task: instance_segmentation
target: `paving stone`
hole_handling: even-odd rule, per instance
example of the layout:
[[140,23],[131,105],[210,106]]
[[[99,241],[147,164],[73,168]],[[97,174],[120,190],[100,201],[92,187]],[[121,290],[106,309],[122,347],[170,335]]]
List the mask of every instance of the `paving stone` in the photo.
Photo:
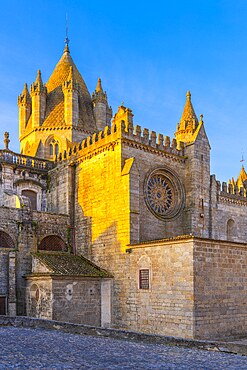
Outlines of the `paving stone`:
[[162,369],[201,369],[205,370],[222,369],[236,370],[247,369],[247,357],[238,355],[219,352],[198,350],[173,346],[158,345],[143,343],[118,340],[110,338],[102,338],[90,336],[70,334],[58,331],[38,329],[7,327],[0,327],[0,369],[87,369]]

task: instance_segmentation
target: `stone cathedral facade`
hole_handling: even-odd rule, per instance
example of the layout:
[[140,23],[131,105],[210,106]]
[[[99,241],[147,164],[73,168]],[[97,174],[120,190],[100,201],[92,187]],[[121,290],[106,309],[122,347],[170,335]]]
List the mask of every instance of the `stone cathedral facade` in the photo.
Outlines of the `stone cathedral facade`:
[[5,133],[4,148],[0,152],[0,315],[24,315],[100,326],[108,326],[143,332],[191,338],[216,338],[247,333],[247,176],[243,166],[238,179],[221,184],[210,172],[210,146],[201,114],[199,121],[193,108],[190,92],[187,92],[185,105],[173,138],[134,125],[132,110],[121,104],[114,116],[99,78],[95,92],[91,95],[70,54],[67,44],[63,54],[48,81],[44,84],[40,70],[29,88],[25,83],[23,91],[18,97],[20,154],[12,152],[8,132]]

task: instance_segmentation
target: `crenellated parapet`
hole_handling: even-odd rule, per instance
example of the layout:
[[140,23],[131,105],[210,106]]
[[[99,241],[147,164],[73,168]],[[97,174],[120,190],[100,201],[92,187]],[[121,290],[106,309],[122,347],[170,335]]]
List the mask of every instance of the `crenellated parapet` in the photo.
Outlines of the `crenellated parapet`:
[[[247,192],[246,188],[242,187],[239,188],[238,186],[231,183],[216,181],[217,197],[220,202],[236,204],[241,205],[241,204],[247,206]],[[215,179],[215,176],[212,177]]]
[[139,125],[134,126],[130,119],[126,124],[124,120],[118,120],[113,123],[111,127],[105,126],[104,130],[89,136],[80,143],[75,145],[67,151],[65,151],[57,156],[58,161],[66,160],[72,158],[78,158],[87,155],[91,155],[93,152],[98,153],[107,150],[114,150],[114,147],[120,143],[139,150],[149,151],[163,156],[167,156],[182,160],[184,160],[184,152],[185,146],[183,142],[178,142],[175,138],[171,139],[170,137],[158,134],[154,131],[150,131],[146,128],[142,129]]

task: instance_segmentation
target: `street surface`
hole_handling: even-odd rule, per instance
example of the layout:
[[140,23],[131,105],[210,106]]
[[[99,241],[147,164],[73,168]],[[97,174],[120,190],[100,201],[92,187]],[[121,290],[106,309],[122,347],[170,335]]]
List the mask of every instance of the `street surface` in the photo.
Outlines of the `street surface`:
[[191,369],[202,370],[206,369],[223,370],[229,369],[236,370],[247,369],[247,357],[243,356],[219,352],[153,344],[148,344],[140,342],[133,342],[101,337],[96,337],[70,334],[58,331],[38,329],[7,327],[0,327],[0,369],[97,369],[187,369]]

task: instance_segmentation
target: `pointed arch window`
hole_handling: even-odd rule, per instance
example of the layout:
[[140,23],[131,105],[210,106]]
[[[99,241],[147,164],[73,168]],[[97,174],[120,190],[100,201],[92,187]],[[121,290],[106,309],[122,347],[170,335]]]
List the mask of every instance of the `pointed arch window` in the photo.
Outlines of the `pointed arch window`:
[[50,142],[49,147],[49,153],[50,157],[54,157],[52,156],[57,155],[59,154],[59,141],[53,138]]

